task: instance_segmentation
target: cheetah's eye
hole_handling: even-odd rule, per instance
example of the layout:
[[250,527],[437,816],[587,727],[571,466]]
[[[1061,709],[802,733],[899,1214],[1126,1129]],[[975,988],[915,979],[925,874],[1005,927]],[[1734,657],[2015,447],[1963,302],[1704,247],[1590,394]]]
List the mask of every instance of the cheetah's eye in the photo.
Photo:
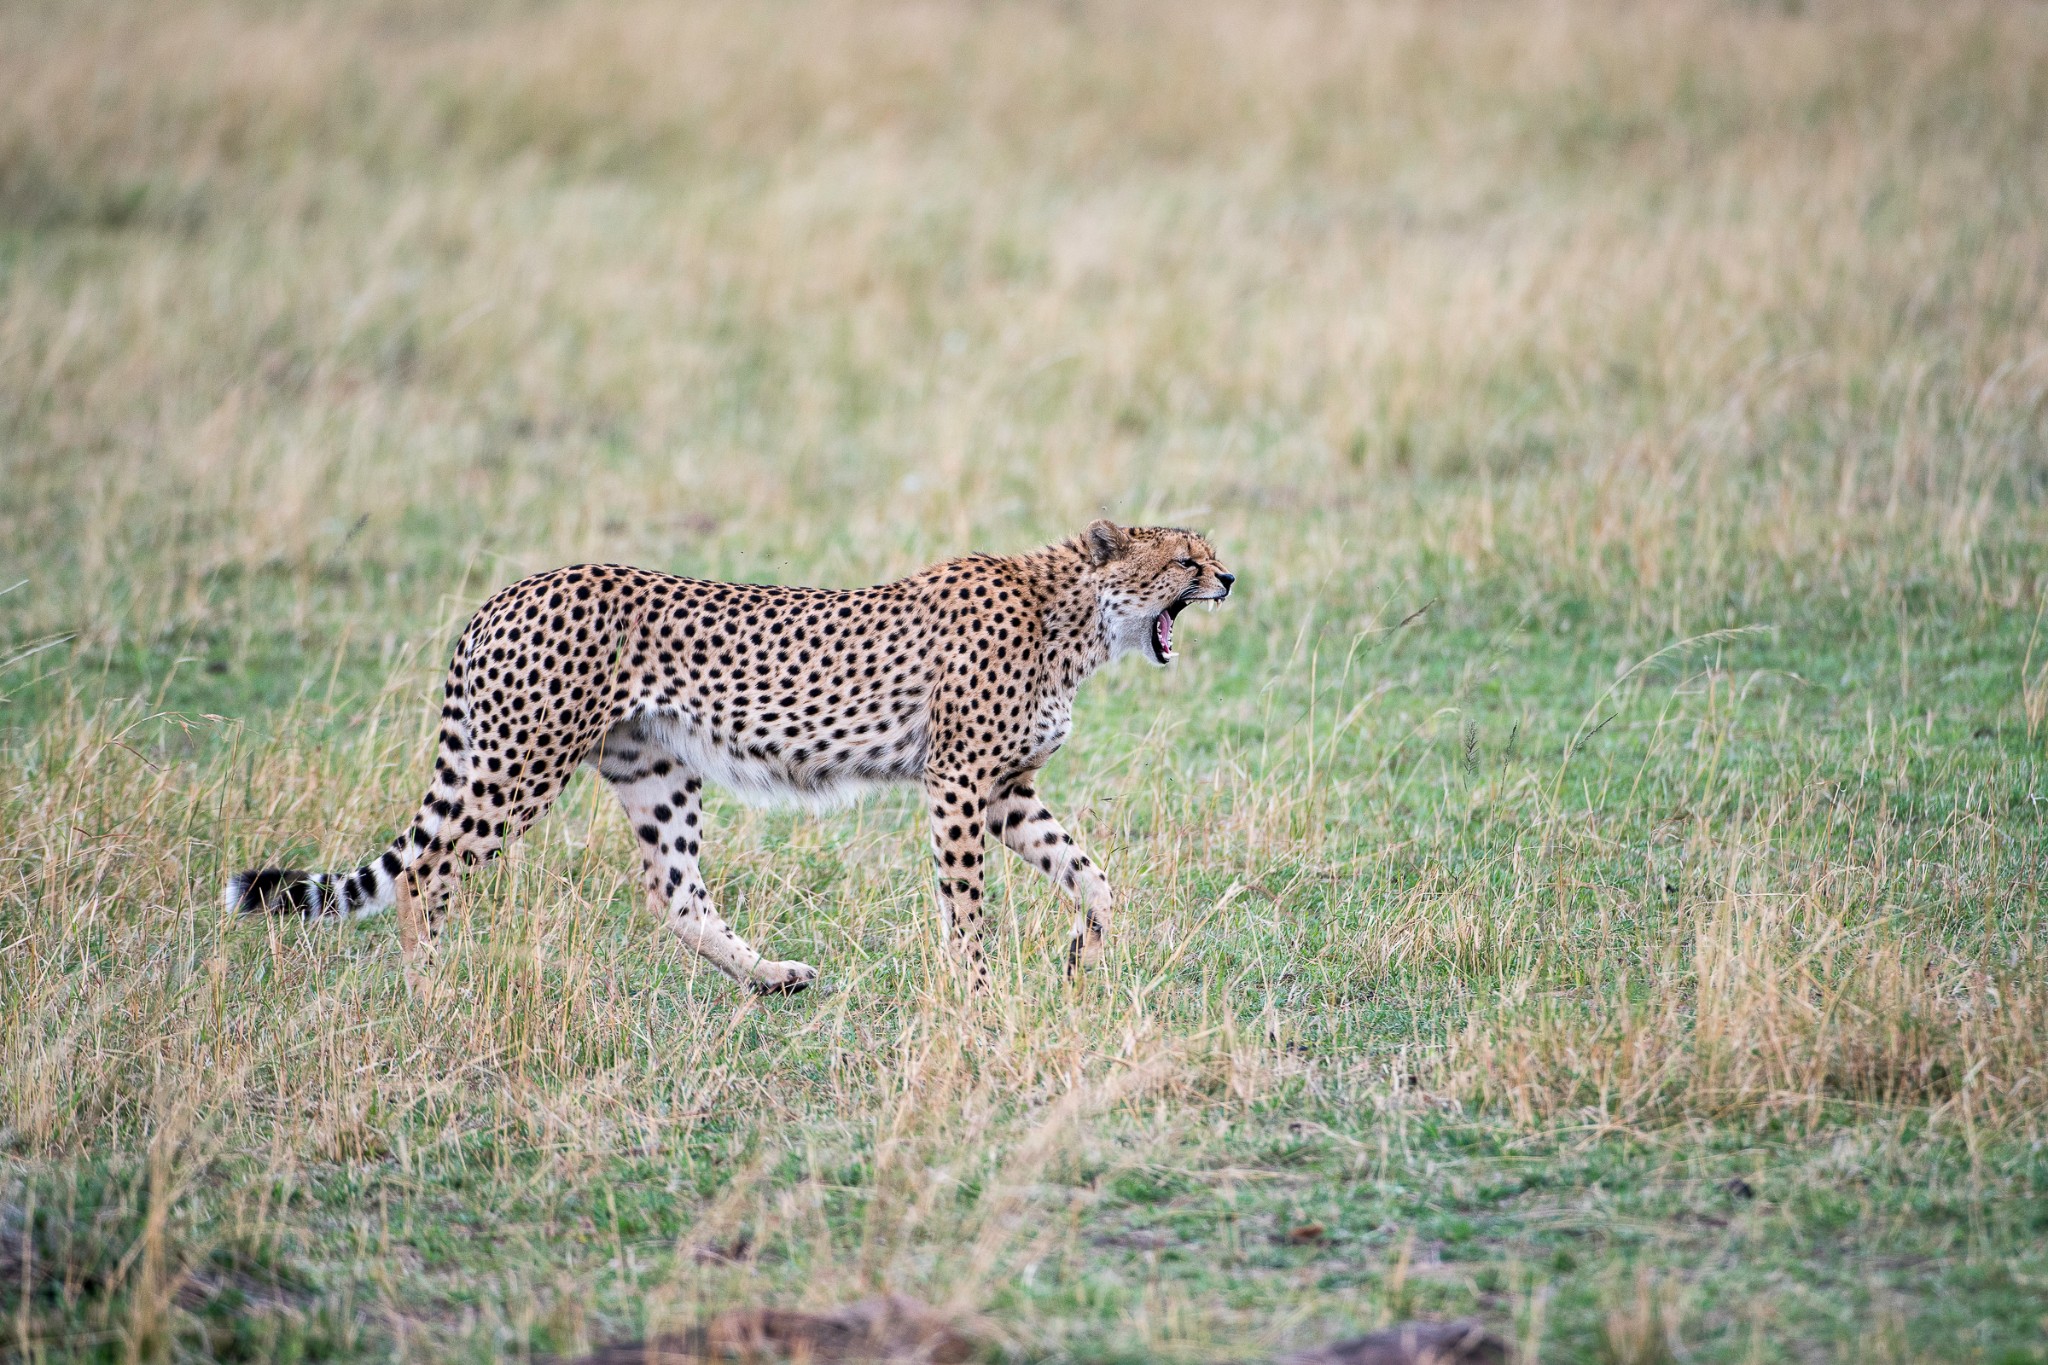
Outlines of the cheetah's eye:
[[1196,563],[1192,558],[1186,557],[1180,557],[1175,561],[1180,567],[1191,569],[1196,568]]

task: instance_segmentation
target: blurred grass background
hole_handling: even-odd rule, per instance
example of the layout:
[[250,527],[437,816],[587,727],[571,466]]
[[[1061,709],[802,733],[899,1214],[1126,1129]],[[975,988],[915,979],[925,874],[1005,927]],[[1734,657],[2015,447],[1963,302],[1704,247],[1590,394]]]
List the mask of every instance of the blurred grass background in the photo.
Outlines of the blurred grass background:
[[[579,1348],[755,1300],[819,1306],[885,1286],[975,1314],[1020,1359],[1239,1359],[1411,1314],[1479,1314],[1533,1360],[2040,1360],[2048,1327],[2048,1015],[2040,921],[2048,531],[2048,13],[2031,4],[769,3],[26,3],[0,9],[0,1057],[0,1317],[26,1358],[485,1358]],[[997,862],[1003,984],[967,1019],[945,989],[913,807],[891,796],[821,820],[717,804],[708,871],[721,904],[757,940],[825,967],[834,994],[761,1004],[705,976],[643,917],[623,826],[587,784],[458,905],[445,1009],[405,1000],[389,924],[344,931],[223,923],[217,887],[229,867],[292,856],[352,864],[410,809],[453,633],[491,588],[543,566],[596,558],[732,579],[864,585],[959,551],[1029,549],[1103,514],[1203,526],[1244,581],[1225,613],[1190,616],[1180,663],[1096,678],[1047,788],[1124,900],[1111,965],[1076,992],[1059,975],[1060,907]]]

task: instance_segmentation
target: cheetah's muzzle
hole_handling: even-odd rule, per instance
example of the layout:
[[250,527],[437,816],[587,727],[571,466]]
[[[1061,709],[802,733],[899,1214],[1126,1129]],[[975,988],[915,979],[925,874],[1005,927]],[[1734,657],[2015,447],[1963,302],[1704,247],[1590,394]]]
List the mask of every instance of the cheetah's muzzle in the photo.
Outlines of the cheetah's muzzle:
[[893,583],[852,591],[699,581],[617,565],[577,565],[532,576],[490,597],[462,631],[448,672],[431,783],[410,824],[376,859],[348,873],[265,868],[228,879],[229,909],[331,919],[360,917],[396,905],[409,969],[425,963],[454,880],[499,852],[545,812],[580,766],[597,768],[627,811],[649,904],[681,940],[735,980],[762,994],[802,992],[818,979],[811,965],[765,958],[719,916],[700,866],[707,781],[746,799],[823,804],[878,784],[916,784],[926,798],[945,944],[978,988],[990,980],[982,949],[985,838],[993,834],[1075,902],[1072,954],[1083,965],[1101,951],[1114,902],[1107,879],[1036,794],[1037,772],[1067,740],[1078,685],[1102,665],[1147,645],[1157,664],[1173,659],[1173,621],[1189,602],[1226,597],[1233,581],[1202,536],[1172,527],[1128,528],[1098,520],[1079,536],[1028,554],[955,558]]
[[1219,592],[1202,592],[1198,581],[1153,617],[1148,640],[1155,662],[1161,665],[1169,664],[1177,655],[1173,642],[1174,622],[1179,613],[1194,602],[1205,602],[1212,609],[1228,596],[1236,575],[1218,572]]

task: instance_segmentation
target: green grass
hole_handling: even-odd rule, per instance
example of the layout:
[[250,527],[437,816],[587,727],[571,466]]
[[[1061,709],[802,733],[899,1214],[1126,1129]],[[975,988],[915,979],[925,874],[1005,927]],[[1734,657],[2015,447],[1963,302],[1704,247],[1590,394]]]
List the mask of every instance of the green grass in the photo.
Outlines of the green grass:
[[[172,13],[110,1],[0,13],[0,407],[0,1350],[33,1359],[521,1359],[681,1325],[733,1304],[831,1305],[886,1287],[976,1318],[996,1349],[1022,1360],[1240,1360],[1409,1316],[1477,1315],[1535,1360],[2048,1360],[2048,991],[2043,988],[2048,626],[2048,20],[2025,6],[1089,6],[216,5]],[[438,1006],[407,997],[391,922],[317,929],[223,919],[221,878],[258,860],[354,865],[410,814],[454,633],[488,591],[530,570],[590,558],[742,580],[861,585],[967,549],[1027,550],[1101,514],[1203,526],[1241,582],[1226,610],[1183,617],[1182,661],[1093,679],[1044,789],[1120,895],[1110,961],[1076,987],[1060,971],[1067,911],[1023,869],[992,861],[997,988],[964,1005],[942,965],[914,797],[888,794],[821,818],[712,800],[707,873],[720,906],[755,942],[825,969],[829,992],[756,1002],[684,956],[644,914],[624,825],[588,780],[455,905]]]

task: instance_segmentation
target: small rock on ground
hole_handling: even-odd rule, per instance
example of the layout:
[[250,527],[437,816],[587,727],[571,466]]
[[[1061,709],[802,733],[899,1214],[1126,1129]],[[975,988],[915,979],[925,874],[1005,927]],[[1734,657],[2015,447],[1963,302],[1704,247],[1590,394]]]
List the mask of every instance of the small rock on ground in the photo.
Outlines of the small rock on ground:
[[1445,1323],[1410,1322],[1315,1349],[1283,1355],[1273,1365],[1505,1365],[1509,1355],[1505,1344],[1473,1320]]
[[929,1307],[907,1296],[885,1295],[822,1313],[760,1308],[722,1312],[696,1331],[645,1341],[609,1345],[584,1358],[577,1365],[678,1365],[705,1360],[798,1360],[816,1362],[882,1361],[910,1365],[959,1365],[977,1355],[981,1344]]

